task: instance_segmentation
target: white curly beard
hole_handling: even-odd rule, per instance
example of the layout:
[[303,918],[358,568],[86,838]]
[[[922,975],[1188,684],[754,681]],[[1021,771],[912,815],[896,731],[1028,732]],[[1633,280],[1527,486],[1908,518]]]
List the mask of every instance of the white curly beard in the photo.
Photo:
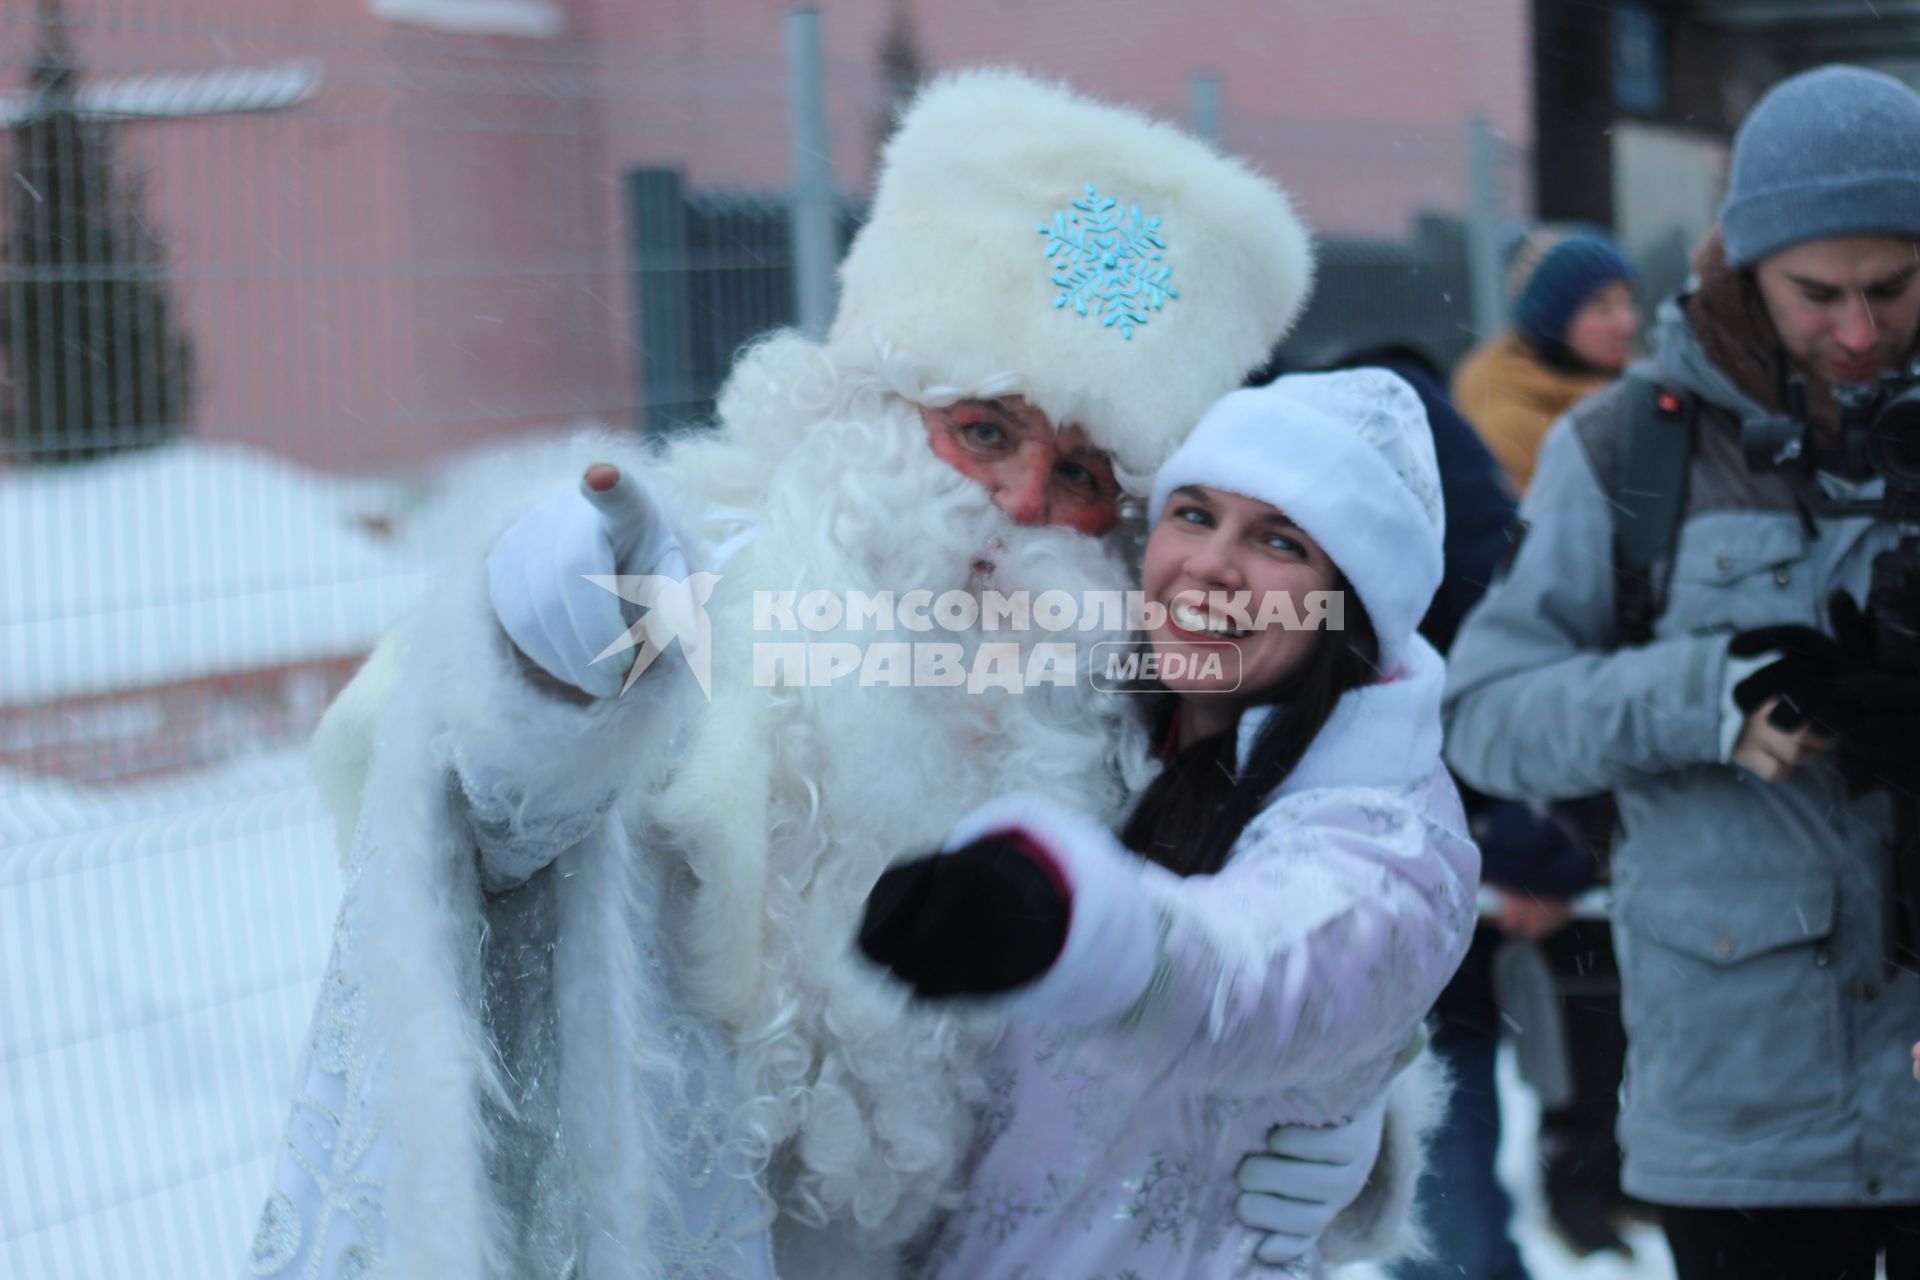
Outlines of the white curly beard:
[[[852,946],[866,894],[883,867],[900,856],[933,849],[970,809],[1013,789],[1047,793],[1112,823],[1151,768],[1129,700],[1088,690],[1084,656],[1102,633],[854,632],[754,635],[753,592],[968,590],[1122,591],[1133,584],[1128,568],[1106,543],[1059,528],[1018,527],[992,505],[984,491],[931,454],[916,409],[878,376],[829,368],[817,348],[786,338],[748,355],[721,405],[727,432],[674,449],[660,479],[701,506],[747,507],[761,527],[757,539],[729,563],[709,608],[714,633],[714,703],[694,734],[689,771],[673,779],[657,810],[701,885],[686,941],[690,992],[736,1028],[743,1097],[738,1139],[749,1158],[769,1172],[784,1215],[882,1252],[922,1231],[942,1204],[970,1144],[980,1062],[996,1029],[983,1015],[915,1004],[859,960]],[[861,687],[852,676],[825,687],[751,687],[753,641],[958,641],[970,653],[983,640],[1076,642],[1083,666],[1074,687],[971,693],[963,687]],[[764,824],[728,838],[714,809],[765,792]]]

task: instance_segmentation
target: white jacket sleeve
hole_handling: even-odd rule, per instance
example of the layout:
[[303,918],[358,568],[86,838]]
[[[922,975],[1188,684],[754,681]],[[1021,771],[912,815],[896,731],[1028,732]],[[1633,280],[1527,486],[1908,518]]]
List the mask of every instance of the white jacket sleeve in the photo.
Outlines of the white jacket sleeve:
[[1217,1089],[1251,1093],[1338,1077],[1357,1063],[1391,1061],[1426,1014],[1465,951],[1472,927],[1477,854],[1470,842],[1432,821],[1398,792],[1346,787],[1304,792],[1275,802],[1251,824],[1228,865],[1215,875],[1181,878],[1127,850],[1097,823],[1034,797],[1011,797],[975,813],[953,842],[1000,830],[1020,830],[1054,860],[1073,893],[1069,932],[1062,954],[1041,980],[1015,994],[1009,1007],[1015,1015],[1103,1030],[1125,1041],[1134,1062],[1193,1075]]

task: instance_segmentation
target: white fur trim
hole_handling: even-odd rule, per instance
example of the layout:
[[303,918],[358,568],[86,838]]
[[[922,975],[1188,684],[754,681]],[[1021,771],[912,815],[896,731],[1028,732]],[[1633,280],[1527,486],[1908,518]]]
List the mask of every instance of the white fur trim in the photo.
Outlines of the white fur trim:
[[[678,718],[669,705],[693,686],[691,681],[640,682],[626,698],[583,710],[536,692],[521,678],[487,602],[480,562],[485,548],[516,512],[558,485],[573,483],[590,460],[647,466],[631,445],[592,435],[573,441],[531,471],[552,483],[527,482],[528,467],[515,468],[506,493],[463,500],[492,517],[467,521],[465,545],[428,600],[379,648],[323,722],[313,753],[330,804],[343,822],[358,814],[371,841],[358,877],[357,969],[366,977],[371,1033],[387,1055],[380,1111],[394,1136],[399,1159],[385,1190],[396,1274],[422,1277],[503,1275],[508,1226],[485,1171],[489,1137],[480,1112],[483,1096],[504,1097],[473,995],[471,968],[483,928],[474,847],[446,784],[456,761],[500,747],[520,790],[581,801],[614,790],[643,791],[665,762],[667,743],[651,724]],[[615,1101],[661,1095],[678,1064],[633,1013],[645,988],[634,949],[642,913],[639,877],[655,874],[611,819],[568,853],[558,892],[568,925],[553,958],[568,1070],[562,1082],[563,1123],[591,1181],[593,1257],[616,1257],[618,1275],[655,1276],[646,1225],[668,1187],[651,1156],[662,1148],[645,1107],[610,1108]]]
[[766,976],[764,931],[772,784],[776,768],[771,732],[773,722],[766,691],[722,679],[693,734],[687,750],[657,802],[652,819],[689,851],[689,862],[700,883],[683,936],[686,960],[681,979],[692,1002],[708,1015],[737,1026],[749,1020],[753,1002]]
[[1444,527],[1430,427],[1416,394],[1398,377],[1375,369],[1285,377],[1270,386],[1233,392],[1214,405],[1155,477],[1149,511],[1150,528],[1157,525],[1174,488],[1199,485],[1268,502],[1315,539],[1352,584],[1380,638],[1382,666],[1390,672],[1399,661],[1442,580]]
[[1319,1241],[1323,1256],[1332,1265],[1427,1256],[1428,1251],[1414,1207],[1416,1189],[1425,1164],[1427,1146],[1443,1118],[1451,1088],[1444,1066],[1430,1050],[1425,1051],[1391,1084],[1380,1153],[1366,1188],[1330,1225]]
[[309,744],[309,755],[323,799],[333,818],[341,864],[346,864],[354,834],[358,827],[368,772],[371,766],[375,722],[398,681],[402,658],[400,652],[402,629],[384,637],[322,717]]
[[1151,979],[1158,949],[1159,917],[1142,883],[1157,868],[1121,846],[1111,833],[1086,814],[1036,795],[1016,793],[980,807],[957,826],[944,847],[950,850],[997,831],[1019,831],[1042,849],[1065,877],[1072,898],[1068,936],[1056,961],[1040,979],[1008,996],[1001,1007],[1013,1015],[1056,1023],[1092,1025],[1118,1018],[1136,1003]]
[[[1347,786],[1388,787],[1417,783],[1433,773],[1444,737],[1440,708],[1445,679],[1444,660],[1422,636],[1412,636],[1401,666],[1391,679],[1349,691],[1340,700],[1308,750],[1276,792],[1276,797],[1318,788]],[[1237,759],[1242,768],[1262,726],[1273,712],[1271,705],[1249,708],[1238,722]]]
[[[1243,163],[1137,111],[1103,104],[1005,69],[978,69],[941,78],[919,96],[886,149],[871,215],[841,266],[842,293],[829,345],[854,363],[870,363],[875,342],[923,362],[931,381],[979,394],[1011,372],[1017,392],[1061,424],[1079,424],[1132,471],[1151,472],[1209,405],[1267,359],[1305,302],[1313,274],[1310,239],[1281,190]],[[1041,229],[1088,189],[1159,220],[1174,297],[1126,339],[1119,328],[1061,306]]]

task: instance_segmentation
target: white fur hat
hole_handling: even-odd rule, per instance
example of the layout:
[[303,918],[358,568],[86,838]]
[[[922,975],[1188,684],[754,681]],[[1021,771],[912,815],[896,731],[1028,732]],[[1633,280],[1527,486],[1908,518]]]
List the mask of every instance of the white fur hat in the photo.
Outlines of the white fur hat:
[[1156,526],[1173,489],[1193,484],[1269,502],[1318,542],[1352,585],[1378,634],[1383,668],[1391,674],[1400,665],[1442,579],[1445,518],[1432,432],[1422,402],[1407,381],[1383,369],[1365,368],[1329,373],[1282,376],[1267,387],[1234,391],[1215,404],[1154,478],[1148,527]]
[[944,76],[917,97],[886,149],[871,214],[842,264],[840,303],[828,344],[855,361],[872,361],[876,343],[917,363],[929,383],[975,394],[1020,394],[1060,425],[1079,424],[1126,468],[1144,474],[1160,464],[1209,405],[1266,360],[1304,303],[1313,275],[1310,239],[1277,186],[1187,134],[1135,111],[1102,104],[1009,70],[989,69]]

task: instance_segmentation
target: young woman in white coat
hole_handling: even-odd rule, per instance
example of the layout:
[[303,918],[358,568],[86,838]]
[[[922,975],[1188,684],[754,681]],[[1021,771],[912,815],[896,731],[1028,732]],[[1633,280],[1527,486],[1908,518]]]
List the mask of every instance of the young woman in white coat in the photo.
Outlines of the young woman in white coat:
[[[936,853],[894,865],[870,895],[859,945],[925,1000],[978,999],[1009,1017],[963,1201],[926,1248],[924,1276],[1065,1280],[1263,1274],[1258,1235],[1235,1222],[1233,1172],[1279,1111],[1288,1124],[1333,1126],[1376,1108],[1420,1041],[1421,1020],[1464,954],[1472,928],[1479,858],[1440,756],[1442,661],[1415,630],[1441,578],[1442,507],[1430,431],[1415,392],[1393,374],[1373,369],[1291,377],[1221,399],[1155,478],[1142,583],[1151,645],[1166,688],[1166,767],[1117,837],[1081,813],[1017,795],[976,810]],[[1289,1274],[1318,1275],[1342,1242],[1330,1238],[1287,1265]]]

